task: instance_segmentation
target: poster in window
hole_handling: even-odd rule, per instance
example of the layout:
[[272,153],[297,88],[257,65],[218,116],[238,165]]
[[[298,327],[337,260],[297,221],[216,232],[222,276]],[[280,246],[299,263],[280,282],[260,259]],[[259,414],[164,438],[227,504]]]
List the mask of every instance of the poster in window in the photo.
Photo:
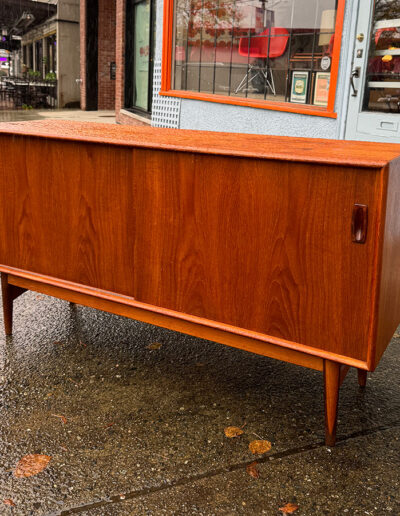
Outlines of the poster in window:
[[313,104],[315,105],[322,106],[326,107],[328,103],[329,90],[330,80],[330,73],[319,72],[316,73],[314,89],[314,95]]
[[296,103],[300,103],[305,104],[307,100],[307,95],[309,76],[309,71],[293,71],[292,73],[291,88],[290,101]]

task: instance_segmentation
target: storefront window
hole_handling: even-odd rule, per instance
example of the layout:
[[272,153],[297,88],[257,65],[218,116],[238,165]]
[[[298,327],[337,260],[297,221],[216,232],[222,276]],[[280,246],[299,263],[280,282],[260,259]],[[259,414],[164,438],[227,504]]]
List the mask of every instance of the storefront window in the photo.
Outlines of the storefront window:
[[327,107],[331,75],[337,8],[337,0],[174,0],[174,23],[171,70],[171,89],[241,98],[311,105],[322,107]]

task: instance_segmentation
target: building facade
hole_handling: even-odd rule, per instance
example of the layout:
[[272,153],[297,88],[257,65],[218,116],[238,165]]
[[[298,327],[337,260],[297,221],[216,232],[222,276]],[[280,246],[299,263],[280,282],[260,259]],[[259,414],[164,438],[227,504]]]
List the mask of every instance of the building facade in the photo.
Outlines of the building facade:
[[28,78],[38,81],[54,81],[56,91],[52,107],[66,108],[71,107],[79,107],[80,99],[79,76],[80,72],[79,17],[79,0],[38,0],[34,2],[27,0],[12,3],[12,0],[6,0],[2,8],[7,8],[9,3],[9,19],[3,14],[3,23],[9,24],[1,29],[8,34],[10,39],[16,37],[19,44],[12,52],[11,63],[11,75],[21,78]]
[[[155,126],[180,128],[340,139],[400,142],[400,0],[109,0],[82,0],[80,16],[97,11],[98,43],[88,45],[89,23],[82,29],[81,40],[85,42],[86,59],[90,62],[90,49],[97,45],[97,65],[100,71],[106,61],[107,81],[115,80],[115,98],[109,105],[116,108],[118,122],[125,123],[138,119]],[[100,33],[109,31],[104,20],[115,27],[113,43],[106,44]],[[100,92],[106,85],[99,72],[97,99],[98,108],[103,102]],[[109,13],[103,13],[102,2],[108,5]],[[115,59],[111,61],[113,45],[115,45]],[[90,91],[84,87],[82,97]],[[106,56],[102,46],[110,51]]]

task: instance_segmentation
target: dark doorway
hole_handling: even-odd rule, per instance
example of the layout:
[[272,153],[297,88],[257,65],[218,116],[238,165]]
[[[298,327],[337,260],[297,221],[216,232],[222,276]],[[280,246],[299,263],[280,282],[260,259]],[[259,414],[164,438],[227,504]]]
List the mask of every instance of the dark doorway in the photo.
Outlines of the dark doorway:
[[98,110],[98,0],[87,0],[86,5],[86,111]]

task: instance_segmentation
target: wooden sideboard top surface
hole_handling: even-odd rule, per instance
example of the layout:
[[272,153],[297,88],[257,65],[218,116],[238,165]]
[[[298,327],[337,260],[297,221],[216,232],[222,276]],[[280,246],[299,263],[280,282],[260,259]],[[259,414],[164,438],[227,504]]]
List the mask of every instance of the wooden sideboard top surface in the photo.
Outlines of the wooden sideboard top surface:
[[303,138],[227,133],[203,131],[169,129],[146,127],[137,127],[87,122],[47,120],[43,121],[13,122],[0,124],[0,134],[11,134],[53,139],[99,143],[129,147],[150,148],[210,154],[274,160],[295,161],[363,167],[381,168],[400,156],[400,145],[376,143]]

